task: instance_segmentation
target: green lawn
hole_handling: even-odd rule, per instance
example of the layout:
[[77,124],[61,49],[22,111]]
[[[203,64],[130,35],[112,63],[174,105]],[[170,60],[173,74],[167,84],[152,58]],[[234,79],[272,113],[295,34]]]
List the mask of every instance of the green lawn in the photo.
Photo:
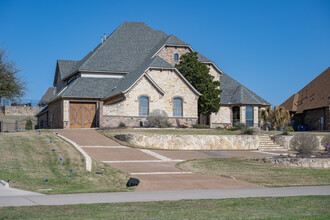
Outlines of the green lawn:
[[[128,191],[125,185],[129,177],[126,173],[113,168],[107,165],[94,160],[92,165],[93,169],[91,172],[86,171],[84,157],[70,144],[58,137],[48,130],[42,130],[40,135],[35,131],[29,131],[13,133],[0,133],[0,153],[1,157],[0,164],[0,179],[9,180],[11,187],[39,192],[38,191],[44,189],[52,189],[49,191],[41,191],[44,193],[66,193],[93,192]],[[96,174],[96,172],[102,172],[102,175]]]
[[189,200],[173,201],[151,202],[129,203],[99,204],[70,205],[58,206],[9,207],[0,208],[0,219],[293,219],[330,219],[329,207],[330,201],[330,196],[307,196],[305,197],[293,197],[261,198],[230,199],[208,200]]
[[299,186],[318,185],[330,185],[330,169],[322,169],[302,168],[286,167],[268,163],[260,162],[245,158],[220,158],[218,159],[206,159],[185,161],[177,164],[177,167],[186,171],[190,171],[194,172],[220,176],[222,175],[235,177],[237,179],[269,187]]

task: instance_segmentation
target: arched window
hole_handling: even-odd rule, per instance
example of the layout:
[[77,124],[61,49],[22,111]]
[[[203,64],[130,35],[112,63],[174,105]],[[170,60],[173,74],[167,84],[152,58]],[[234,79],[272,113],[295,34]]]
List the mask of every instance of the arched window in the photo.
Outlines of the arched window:
[[145,96],[141,96],[139,99],[139,115],[142,116],[148,116],[149,112],[149,98]]
[[174,61],[178,61],[179,60],[179,56],[176,52],[176,54],[174,54]]
[[173,116],[176,117],[182,117],[183,115],[183,111],[182,98],[176,97],[178,98],[174,98],[173,101]]
[[253,127],[254,122],[253,117],[254,117],[253,106],[246,106],[246,125]]

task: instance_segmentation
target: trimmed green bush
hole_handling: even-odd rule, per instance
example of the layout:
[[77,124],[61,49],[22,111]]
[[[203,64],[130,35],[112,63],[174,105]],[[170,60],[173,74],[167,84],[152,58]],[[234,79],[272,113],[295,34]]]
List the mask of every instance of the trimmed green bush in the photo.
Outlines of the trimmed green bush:
[[121,122],[119,124],[119,128],[126,128],[126,127],[125,123]]
[[246,127],[241,129],[240,128],[241,132],[240,134],[245,135],[251,135],[255,134],[256,131],[252,128],[247,126]]
[[242,130],[243,129],[248,128],[248,127],[245,123],[237,122],[234,124],[234,127],[238,129],[238,130]]
[[290,135],[289,131],[286,130],[282,132],[282,135]]
[[312,134],[297,134],[291,139],[290,144],[291,149],[303,154],[309,155],[310,154],[319,146],[319,142],[316,136]]
[[25,128],[27,129],[25,130],[32,130],[32,126],[33,126],[31,118],[30,120],[29,118],[26,122]]

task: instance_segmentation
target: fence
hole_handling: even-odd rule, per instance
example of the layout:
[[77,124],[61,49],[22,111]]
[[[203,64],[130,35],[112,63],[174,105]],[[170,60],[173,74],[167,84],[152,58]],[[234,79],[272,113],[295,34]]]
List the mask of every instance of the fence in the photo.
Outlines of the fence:
[[45,102],[40,102],[40,100],[27,99],[23,99],[15,101],[5,100],[7,99],[1,99],[0,104],[0,106],[25,106],[38,107],[42,107],[46,106],[47,103]]
[[33,121],[32,122],[32,128],[36,128],[35,127],[37,124],[37,120],[33,119],[35,118],[28,117],[27,118],[19,120],[4,119],[0,120],[0,132],[7,132],[20,131],[25,130],[26,126],[26,122],[29,120]]

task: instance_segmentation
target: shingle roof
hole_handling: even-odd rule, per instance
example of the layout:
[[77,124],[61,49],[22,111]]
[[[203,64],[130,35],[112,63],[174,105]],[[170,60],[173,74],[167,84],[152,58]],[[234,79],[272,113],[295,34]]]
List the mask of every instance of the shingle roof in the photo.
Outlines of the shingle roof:
[[86,61],[86,62],[79,67],[79,70],[96,70],[101,71],[124,72],[130,72],[136,70],[147,57],[150,57],[150,53],[161,40],[167,37],[165,33],[154,30],[142,22],[125,22],[117,28]]
[[210,60],[209,59],[198,52],[197,53],[198,61],[200,62],[204,62],[202,63],[207,62],[213,62]]
[[222,91],[221,96],[221,104],[253,104],[266,105],[270,105],[267,101],[262,98],[229,76],[227,74],[223,73],[223,74],[220,78],[220,83],[221,83],[220,87]]
[[38,116],[48,111],[49,107],[47,104],[45,107],[40,110],[42,111],[40,111],[35,115]]
[[104,98],[110,90],[114,88],[117,84],[120,79],[114,78],[91,78],[79,77],[71,83],[68,86],[63,93],[60,94],[61,97],[75,97],[94,98]]
[[60,73],[61,79],[62,80],[64,79],[72,73],[76,68],[77,64],[81,63],[79,62],[81,61],[67,60],[58,60],[58,65]]
[[47,104],[48,101],[52,99],[55,95],[56,91],[56,87],[49,87],[46,92],[42,97],[38,104],[39,105]]
[[164,44],[167,45],[172,45],[185,46],[189,46],[188,44],[174,35],[169,35]]

